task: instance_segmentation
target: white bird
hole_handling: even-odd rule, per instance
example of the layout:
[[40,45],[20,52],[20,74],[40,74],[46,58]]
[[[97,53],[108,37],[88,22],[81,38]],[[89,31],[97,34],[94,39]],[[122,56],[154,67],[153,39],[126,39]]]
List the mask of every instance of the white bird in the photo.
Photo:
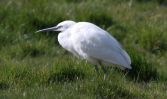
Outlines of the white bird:
[[132,69],[131,68],[131,60],[129,56],[125,50],[123,50],[123,49],[117,40],[106,31],[95,25],[91,23],[87,22],[76,22],[68,20],[66,20],[53,27],[40,30],[36,31],[38,32],[47,31],[60,31],[59,35],[58,36],[58,41],[59,43],[62,47],[76,56],[87,60],[95,65],[96,70],[98,70],[98,67],[96,66],[101,66],[104,71],[103,65],[109,66],[109,65],[113,64],[117,65],[122,68]]

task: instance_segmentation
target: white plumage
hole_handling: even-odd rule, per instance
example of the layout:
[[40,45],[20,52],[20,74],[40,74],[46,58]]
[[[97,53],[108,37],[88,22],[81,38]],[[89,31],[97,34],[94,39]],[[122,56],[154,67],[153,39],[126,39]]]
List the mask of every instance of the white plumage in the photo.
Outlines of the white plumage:
[[58,36],[58,40],[61,46],[67,50],[72,53],[76,56],[87,60],[96,65],[104,65],[108,66],[111,64],[115,64],[121,66],[121,67],[131,69],[131,60],[129,56],[125,50],[123,50],[121,46],[117,40],[107,32],[106,31],[91,23],[87,22],[77,22],[77,23],[73,21],[64,21],[60,23],[57,26],[37,31],[37,32],[46,31],[61,31]]

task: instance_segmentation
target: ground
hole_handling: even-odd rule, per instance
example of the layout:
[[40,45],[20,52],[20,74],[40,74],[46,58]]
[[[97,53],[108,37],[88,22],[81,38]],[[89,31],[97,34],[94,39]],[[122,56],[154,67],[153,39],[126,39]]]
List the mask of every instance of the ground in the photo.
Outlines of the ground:
[[[167,98],[167,59],[167,1],[165,0],[48,0],[1,0],[0,3],[0,73],[0,99],[70,99],[92,99],[96,98],[101,99],[109,99],[113,98],[118,99],[163,99]],[[66,51],[58,44],[57,38],[58,32],[49,32],[35,33],[37,30],[57,25],[57,23],[68,19],[78,21],[89,21],[99,26],[109,32],[118,40],[131,57],[132,61],[132,70],[128,71],[123,71],[112,66],[108,68],[109,72],[109,77],[105,80],[101,79],[104,74],[101,70],[101,75],[97,74],[93,65],[83,60],[78,59]]]

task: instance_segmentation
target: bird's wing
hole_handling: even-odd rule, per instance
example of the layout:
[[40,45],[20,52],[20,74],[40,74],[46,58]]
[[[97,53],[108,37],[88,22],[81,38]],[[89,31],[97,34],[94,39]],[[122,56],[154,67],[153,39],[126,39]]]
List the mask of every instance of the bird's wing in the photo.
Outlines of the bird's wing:
[[[73,47],[76,52],[81,56],[83,57],[87,57],[88,56],[93,57],[99,60],[105,61],[106,62],[115,64],[120,65],[127,68],[131,68],[130,63],[131,65],[131,61],[129,55],[123,50],[121,46],[117,41],[117,40],[110,35],[105,31],[94,25],[90,25],[89,28],[85,28],[83,27],[78,30],[80,31],[73,31],[72,41],[74,46]],[[78,33],[75,33],[76,32]]]

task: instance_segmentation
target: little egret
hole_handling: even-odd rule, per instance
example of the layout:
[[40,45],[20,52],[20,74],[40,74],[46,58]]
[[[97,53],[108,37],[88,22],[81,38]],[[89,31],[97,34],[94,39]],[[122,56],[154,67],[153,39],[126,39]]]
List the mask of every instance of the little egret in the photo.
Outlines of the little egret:
[[75,56],[85,59],[95,65],[95,70],[96,68],[97,72],[100,65],[102,69],[105,73],[105,70],[103,66],[108,66],[112,64],[119,66],[121,68],[126,69],[131,69],[131,60],[129,56],[125,50],[123,50],[123,49],[117,40],[106,31],[95,25],[91,23],[87,22],[76,22],[68,20],[66,20],[53,27],[40,30],[36,31],[38,32],[49,31],[60,31],[59,35],[58,36],[58,41],[60,45],[68,51],[75,55]]

